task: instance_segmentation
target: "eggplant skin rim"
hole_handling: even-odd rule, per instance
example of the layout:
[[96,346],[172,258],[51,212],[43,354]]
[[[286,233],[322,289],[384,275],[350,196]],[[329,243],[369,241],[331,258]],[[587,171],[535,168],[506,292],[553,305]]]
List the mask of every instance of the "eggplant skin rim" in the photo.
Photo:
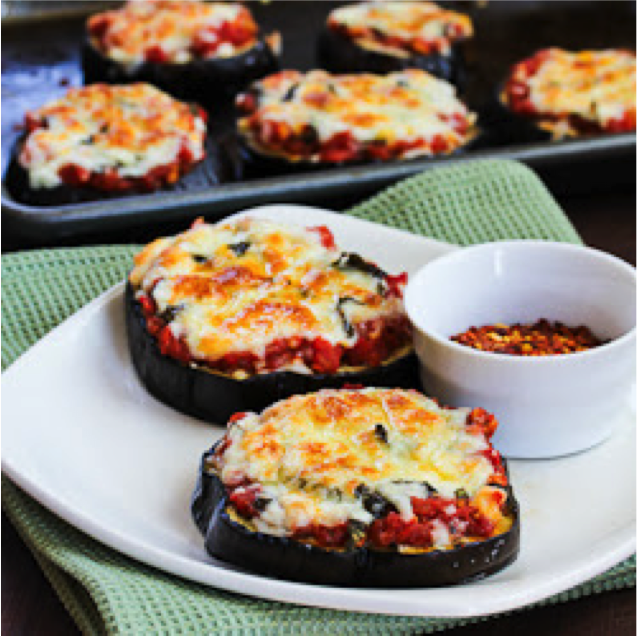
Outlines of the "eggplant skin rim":
[[279,66],[278,57],[262,35],[250,49],[232,57],[224,58],[198,59],[183,64],[169,63],[143,62],[129,68],[111,59],[96,48],[86,36],[81,48],[81,63],[85,84],[99,82],[116,83],[148,82],[173,95],[182,99],[198,100],[205,106],[227,97],[249,83],[278,70]]
[[237,379],[194,365],[188,365],[162,354],[155,339],[146,329],[146,321],[131,284],[127,281],[124,301],[128,346],[133,364],[140,379],[148,391],[156,398],[183,413],[212,423],[223,424],[235,413],[245,411],[260,412],[275,402],[293,395],[314,392],[324,388],[342,388],[345,383],[384,387],[399,387],[407,389],[421,389],[416,356],[412,348],[403,356],[379,367],[341,372],[336,374],[302,374],[286,371],[254,375],[244,379]]
[[474,582],[501,570],[515,561],[519,553],[520,541],[520,524],[519,505],[511,489],[508,489],[509,505],[514,522],[508,531],[489,539],[446,551],[438,550],[415,554],[359,548],[354,550],[330,550],[299,542],[286,537],[275,536],[253,531],[234,520],[229,516],[227,494],[219,477],[205,469],[206,460],[215,451],[216,443],[202,458],[197,483],[191,501],[191,514],[196,525],[204,537],[206,550],[212,557],[263,575],[304,583],[363,588],[404,588],[448,586]]
[[369,72],[384,74],[400,71],[409,68],[417,68],[426,71],[439,78],[447,81],[462,89],[467,82],[467,75],[463,41],[460,41],[452,46],[448,55],[432,54],[428,55],[420,54],[414,54],[404,58],[366,49],[360,46],[343,34],[337,33],[328,27],[324,27],[319,35],[317,47],[317,56],[322,67],[333,73],[346,73]]

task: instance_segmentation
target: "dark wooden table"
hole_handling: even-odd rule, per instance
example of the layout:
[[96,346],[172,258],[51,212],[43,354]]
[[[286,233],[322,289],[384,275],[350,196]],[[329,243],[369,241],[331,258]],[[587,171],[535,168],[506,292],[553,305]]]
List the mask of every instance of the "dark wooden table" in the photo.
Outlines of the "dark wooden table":
[[[550,188],[587,244],[608,251],[635,265],[636,206],[635,201],[634,160],[628,160],[630,165],[620,179],[614,167],[598,166],[587,174],[578,171],[578,176],[557,173],[546,176]],[[596,595],[576,601],[512,614],[502,618],[479,622],[472,626],[445,632],[453,635],[636,635],[636,609],[634,589]],[[2,522],[2,635],[71,635],[80,634],[25,546],[4,516]],[[75,243],[138,242],[148,240],[162,230],[154,227],[119,236],[90,237]],[[6,234],[1,240],[4,252],[38,246],[30,245]]]

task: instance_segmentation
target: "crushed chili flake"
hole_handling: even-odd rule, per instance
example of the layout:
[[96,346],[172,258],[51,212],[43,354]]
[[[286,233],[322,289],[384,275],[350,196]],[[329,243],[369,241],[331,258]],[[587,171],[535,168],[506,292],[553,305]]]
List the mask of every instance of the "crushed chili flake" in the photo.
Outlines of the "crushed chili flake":
[[449,338],[458,343],[481,351],[524,356],[540,356],[572,353],[587,350],[604,344],[606,342],[597,338],[587,326],[570,327],[559,322],[552,322],[546,319],[541,319],[531,325],[525,324],[518,324],[508,325],[500,323],[478,327],[473,326],[464,332],[455,335]]

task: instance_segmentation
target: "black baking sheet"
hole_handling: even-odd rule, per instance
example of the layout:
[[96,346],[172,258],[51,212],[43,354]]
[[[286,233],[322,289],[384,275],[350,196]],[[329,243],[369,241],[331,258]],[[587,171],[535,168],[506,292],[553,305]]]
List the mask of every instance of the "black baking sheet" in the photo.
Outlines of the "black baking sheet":
[[[243,207],[270,202],[310,202],[371,191],[398,179],[447,162],[489,157],[519,159],[536,168],[562,167],[578,160],[607,161],[635,155],[635,135],[623,134],[559,142],[540,141],[501,120],[492,100],[510,65],[542,47],[554,45],[572,49],[618,47],[635,48],[635,2],[602,0],[597,2],[501,1],[444,3],[472,14],[477,35],[466,50],[471,72],[465,98],[472,109],[477,111],[484,135],[476,147],[451,157],[330,169],[303,173],[257,177],[242,170],[241,161],[233,162],[231,120],[225,112],[211,112],[214,139],[222,139],[229,156],[221,159],[214,151],[204,165],[169,191],[56,207],[28,207],[15,201],[2,183],[2,218],[18,234],[40,240],[128,228],[148,223],[186,221],[202,213],[211,221]],[[83,83],[78,58],[85,16],[68,13],[44,15],[38,3],[31,3],[32,12],[21,19],[3,19],[2,66],[2,170],[4,176],[25,111],[64,93],[69,86]],[[267,3],[249,3],[264,31],[279,30],[283,37],[282,68],[315,68],[315,41],[329,11],[341,2],[278,0]],[[221,160],[232,163],[233,169],[217,170]]]

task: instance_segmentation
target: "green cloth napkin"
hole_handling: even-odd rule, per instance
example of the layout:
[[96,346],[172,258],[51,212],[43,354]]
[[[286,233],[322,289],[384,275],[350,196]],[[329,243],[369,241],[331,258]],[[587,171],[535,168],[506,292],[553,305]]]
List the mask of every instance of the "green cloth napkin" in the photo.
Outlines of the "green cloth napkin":
[[[81,533],[36,503],[7,479],[2,480],[2,506],[84,634],[177,635],[399,635],[430,633],[480,619],[443,619],[388,616],[311,608],[245,597],[190,582],[151,568],[124,556]],[[462,245],[513,238],[533,238],[577,243],[581,241],[558,206],[535,175],[523,165],[508,161],[476,161],[438,168],[407,179],[348,211],[348,214]],[[136,246],[106,246],[24,252],[2,256],[2,361],[3,369],[46,333],[93,298],[126,276]],[[635,584],[635,562],[633,557],[590,581],[541,603],[553,603]]]

